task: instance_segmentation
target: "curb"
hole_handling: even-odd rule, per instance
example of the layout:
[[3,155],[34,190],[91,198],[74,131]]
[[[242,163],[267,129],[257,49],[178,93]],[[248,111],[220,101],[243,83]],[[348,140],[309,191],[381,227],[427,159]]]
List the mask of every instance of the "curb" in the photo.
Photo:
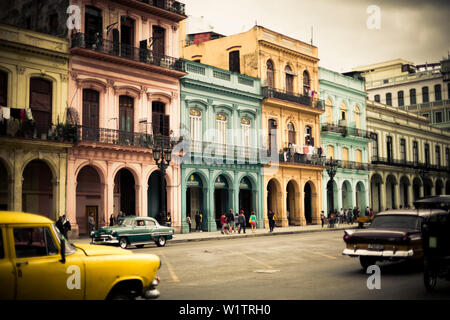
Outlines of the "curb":
[[348,227],[350,228],[345,228],[331,229],[327,228],[326,230],[321,229],[303,230],[297,230],[280,232],[276,232],[270,233],[268,230],[267,233],[259,233],[240,235],[220,235],[212,237],[199,238],[185,239],[176,239],[176,234],[174,239],[169,240],[170,244],[171,243],[196,242],[214,240],[223,240],[232,239],[247,238],[267,236],[271,236],[288,235],[304,233],[325,232],[330,232],[343,231],[349,229],[356,229],[359,227]]

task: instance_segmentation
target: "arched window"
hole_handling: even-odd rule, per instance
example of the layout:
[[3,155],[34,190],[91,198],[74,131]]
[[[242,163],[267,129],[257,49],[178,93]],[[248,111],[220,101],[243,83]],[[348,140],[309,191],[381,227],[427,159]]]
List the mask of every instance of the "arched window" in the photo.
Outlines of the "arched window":
[[286,88],[286,92],[291,93],[293,92],[293,88],[294,76],[292,70],[289,66],[286,66],[285,69],[285,74]]
[[333,158],[334,159],[335,159],[334,150],[334,146],[328,145],[327,148],[327,156],[326,154],[327,159]]
[[199,109],[191,108],[190,110],[189,108],[190,129],[191,141],[191,145],[194,152],[200,152],[201,150],[202,132],[202,113]]
[[47,133],[50,125],[52,124],[52,82],[48,80],[42,78],[36,77],[30,78],[30,106],[35,121],[37,133],[39,137],[42,133]]
[[310,80],[309,73],[305,70],[303,73],[303,91],[306,96],[309,93],[310,89]]
[[362,164],[362,151],[358,149],[357,149],[355,153],[355,159],[356,163],[360,164],[361,162]]
[[274,86],[274,66],[272,60],[268,60],[267,63],[267,84],[269,88],[273,88]]
[[251,126],[251,120],[247,118],[242,118],[241,121],[241,128],[243,143],[243,145],[245,149],[245,154],[247,158],[249,154],[249,152],[248,148],[250,148],[251,142],[250,130]]
[[326,101],[325,110],[326,108],[326,123],[329,124],[333,124],[333,108],[331,99],[328,98]]
[[125,95],[121,95],[120,97],[119,95],[119,130],[121,131],[130,132],[134,132],[134,98]]
[[296,143],[295,138],[295,129],[294,125],[290,122],[287,126],[288,134],[288,143],[290,144],[294,144]]
[[217,141],[220,154],[224,153],[226,149],[227,137],[227,115],[222,113],[217,113],[216,116]]
[[361,114],[359,109],[358,106],[355,106],[354,111],[354,119],[356,126],[356,127],[358,130],[361,129]]
[[344,103],[346,102],[342,102],[340,106],[341,121],[342,120],[346,120],[347,118],[347,105]]
[[349,158],[349,149],[345,147],[343,147],[342,150],[342,159],[340,159],[344,162],[347,162]]

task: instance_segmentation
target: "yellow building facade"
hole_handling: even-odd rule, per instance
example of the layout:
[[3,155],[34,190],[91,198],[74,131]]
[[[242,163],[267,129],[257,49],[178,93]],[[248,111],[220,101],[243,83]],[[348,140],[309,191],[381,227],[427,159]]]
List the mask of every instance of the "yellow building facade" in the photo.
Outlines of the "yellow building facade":
[[260,26],[256,26],[246,32],[186,46],[184,40],[180,51],[185,59],[196,61],[261,79],[264,99],[262,103],[262,130],[261,135],[263,144],[268,151],[269,161],[264,167],[263,189],[265,226],[268,225],[267,214],[270,209],[277,217],[277,226],[316,224],[320,221],[322,185],[323,158],[320,147],[320,116],[324,111],[324,105],[318,97],[318,48]]
[[0,207],[5,210],[25,211],[44,215],[54,219],[65,213],[67,158],[67,150],[73,145],[67,140],[72,140],[66,126],[60,125],[66,122],[68,96],[69,58],[67,40],[41,33],[0,24],[0,104],[1,108],[0,135]]

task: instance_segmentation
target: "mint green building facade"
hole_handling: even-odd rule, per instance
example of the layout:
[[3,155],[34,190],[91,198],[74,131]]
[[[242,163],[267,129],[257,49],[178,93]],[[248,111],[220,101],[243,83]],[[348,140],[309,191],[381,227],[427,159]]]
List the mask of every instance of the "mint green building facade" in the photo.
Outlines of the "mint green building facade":
[[[181,199],[182,233],[190,232],[186,217],[190,217],[192,230],[215,231],[220,228],[220,215],[233,209],[234,214],[243,208],[248,221],[251,211],[255,211],[257,218],[257,228],[263,228],[264,224],[262,191],[261,138],[261,85],[259,79],[198,63],[185,60],[188,75],[181,79],[181,136],[183,136],[183,157],[181,161]],[[198,213],[202,215],[202,222],[197,226],[195,217]]]
[[337,161],[337,170],[332,183],[326,169],[323,171],[322,178],[323,211],[327,216],[332,209],[337,210],[357,207],[363,216],[368,205],[369,207],[369,166],[368,151],[371,135],[366,130],[366,106],[365,102],[366,94],[364,90],[364,80],[348,76],[323,68],[319,66],[319,82],[320,98],[325,101],[326,111],[321,117],[321,145],[328,160],[332,158]]

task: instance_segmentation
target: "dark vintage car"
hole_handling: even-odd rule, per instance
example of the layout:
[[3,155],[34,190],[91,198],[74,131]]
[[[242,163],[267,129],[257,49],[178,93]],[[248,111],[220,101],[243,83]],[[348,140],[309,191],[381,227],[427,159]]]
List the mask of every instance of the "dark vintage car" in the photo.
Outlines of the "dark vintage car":
[[421,226],[424,220],[433,215],[440,214],[446,211],[438,209],[405,209],[403,210],[391,210],[378,213],[373,220],[370,226],[366,229],[355,230],[351,229],[344,231],[344,239],[346,247],[341,254],[353,257],[359,257],[361,266],[365,269],[369,266],[375,264],[377,261],[406,259],[411,260],[419,260],[423,258],[423,254],[421,234]]
[[118,225],[110,227],[104,227],[92,232],[91,236],[93,244],[113,244],[118,245],[124,249],[131,245],[134,245],[139,248],[147,244],[154,243],[160,247],[165,246],[166,242],[174,237],[174,228],[162,226],[153,218],[149,217],[144,217],[129,216],[121,218]]

